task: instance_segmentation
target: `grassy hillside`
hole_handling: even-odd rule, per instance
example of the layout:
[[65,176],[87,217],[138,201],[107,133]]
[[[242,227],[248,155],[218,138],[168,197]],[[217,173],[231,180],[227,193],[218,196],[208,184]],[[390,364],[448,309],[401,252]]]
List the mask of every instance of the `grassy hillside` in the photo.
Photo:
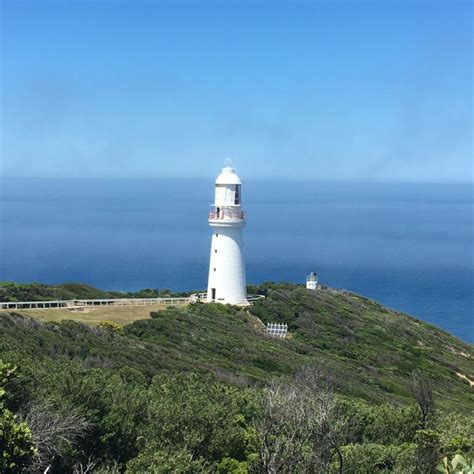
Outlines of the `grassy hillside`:
[[[472,410],[474,395],[468,380],[474,380],[473,350],[471,346],[433,326],[403,314],[391,311],[374,302],[355,294],[328,289],[312,292],[299,286],[287,284],[265,284],[252,289],[267,295],[248,309],[202,303],[155,312],[152,319],[134,321],[138,317],[147,316],[145,308],[120,308],[120,322],[131,321],[120,334],[97,329],[74,322],[52,323],[34,322],[16,312],[2,313],[0,319],[0,349],[3,359],[20,364],[25,357],[38,360],[53,358],[67,359],[87,368],[130,367],[150,377],[162,371],[186,370],[210,373],[223,380],[240,385],[261,384],[275,376],[288,375],[304,365],[316,365],[326,374],[340,394],[379,403],[388,401],[405,402],[410,399],[409,378],[413,370],[420,369],[432,380],[439,407],[450,410]],[[260,320],[264,322],[287,322],[291,336],[285,340],[271,339],[264,334]],[[67,313],[66,319],[76,318],[75,313]],[[80,319],[85,322],[89,316],[80,314]],[[23,311],[34,317],[38,316],[36,312]],[[98,321],[91,312],[91,323]],[[55,315],[55,309],[46,314]],[[38,312],[43,319],[44,310]]]
[[287,323],[308,356],[329,358],[333,365],[346,369],[350,379],[338,382],[347,387],[350,380],[363,387],[366,394],[383,394],[389,398],[404,397],[407,393],[406,388],[409,375],[414,369],[419,369],[433,379],[439,399],[448,406],[472,408],[474,399],[473,388],[466,378],[474,382],[473,346],[468,344],[432,325],[404,314],[386,308],[376,302],[352,293],[328,289],[312,292],[293,285],[277,285],[267,284],[255,289],[269,296],[263,301],[257,302],[251,311],[265,322],[272,320]]
[[[474,420],[472,416],[474,367],[472,347],[439,329],[354,294],[328,289],[313,292],[296,285],[267,283],[251,289],[267,296],[248,308],[198,303],[152,311],[147,307],[94,308],[90,311],[38,310],[0,311],[0,472],[32,472],[161,473],[170,472],[243,474],[247,473],[342,472],[349,474],[381,472],[429,474],[445,458],[460,454],[471,460],[474,454]],[[264,333],[264,322],[287,322],[291,333],[286,340],[270,338]],[[102,327],[99,323],[102,317],[130,325]]]

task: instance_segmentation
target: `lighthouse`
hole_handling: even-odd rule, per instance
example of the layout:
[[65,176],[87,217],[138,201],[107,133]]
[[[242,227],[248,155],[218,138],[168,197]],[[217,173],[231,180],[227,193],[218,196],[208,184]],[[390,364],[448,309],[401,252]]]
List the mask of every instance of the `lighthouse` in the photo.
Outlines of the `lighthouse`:
[[226,160],[225,166],[215,182],[215,197],[209,217],[209,224],[212,230],[212,236],[207,295],[207,302],[217,302],[225,304],[247,304],[245,268],[244,264],[242,230],[246,223],[246,215],[241,206],[241,181],[237,175],[231,162]]

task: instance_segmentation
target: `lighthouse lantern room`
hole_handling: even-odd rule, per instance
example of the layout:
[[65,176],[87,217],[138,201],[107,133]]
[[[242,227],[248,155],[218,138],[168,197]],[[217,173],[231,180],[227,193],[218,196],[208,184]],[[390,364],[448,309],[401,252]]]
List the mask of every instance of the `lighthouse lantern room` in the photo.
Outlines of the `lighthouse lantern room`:
[[209,224],[212,229],[212,235],[207,298],[207,302],[217,302],[227,304],[247,304],[245,268],[244,264],[242,230],[246,223],[246,215],[241,206],[241,181],[237,175],[230,161],[226,160],[225,166],[215,182],[215,197],[211,212],[209,214]]

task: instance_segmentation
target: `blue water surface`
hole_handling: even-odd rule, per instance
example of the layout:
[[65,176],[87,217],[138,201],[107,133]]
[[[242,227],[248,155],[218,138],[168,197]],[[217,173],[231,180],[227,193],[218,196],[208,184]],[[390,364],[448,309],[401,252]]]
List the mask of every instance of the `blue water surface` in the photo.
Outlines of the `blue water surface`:
[[[244,181],[243,202],[248,214],[248,224],[244,231],[247,278],[249,283],[257,283],[265,280],[303,282],[310,271],[317,271],[323,284],[355,291],[395,309],[406,312],[437,325],[470,342],[474,341],[473,316],[473,185],[464,184],[364,184]],[[206,288],[210,240],[207,214],[213,195],[213,180],[143,180],[1,179],[0,184],[0,280],[53,283],[71,281],[84,282],[106,289],[135,290],[146,287],[179,290],[202,289]]]

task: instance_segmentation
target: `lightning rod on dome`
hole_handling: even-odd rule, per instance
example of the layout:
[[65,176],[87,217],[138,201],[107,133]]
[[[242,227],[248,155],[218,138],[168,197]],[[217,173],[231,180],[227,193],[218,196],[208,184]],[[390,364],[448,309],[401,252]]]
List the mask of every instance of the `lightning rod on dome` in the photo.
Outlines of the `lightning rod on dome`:
[[232,158],[228,157],[226,157],[224,161],[224,167],[229,168],[234,168],[234,162]]

